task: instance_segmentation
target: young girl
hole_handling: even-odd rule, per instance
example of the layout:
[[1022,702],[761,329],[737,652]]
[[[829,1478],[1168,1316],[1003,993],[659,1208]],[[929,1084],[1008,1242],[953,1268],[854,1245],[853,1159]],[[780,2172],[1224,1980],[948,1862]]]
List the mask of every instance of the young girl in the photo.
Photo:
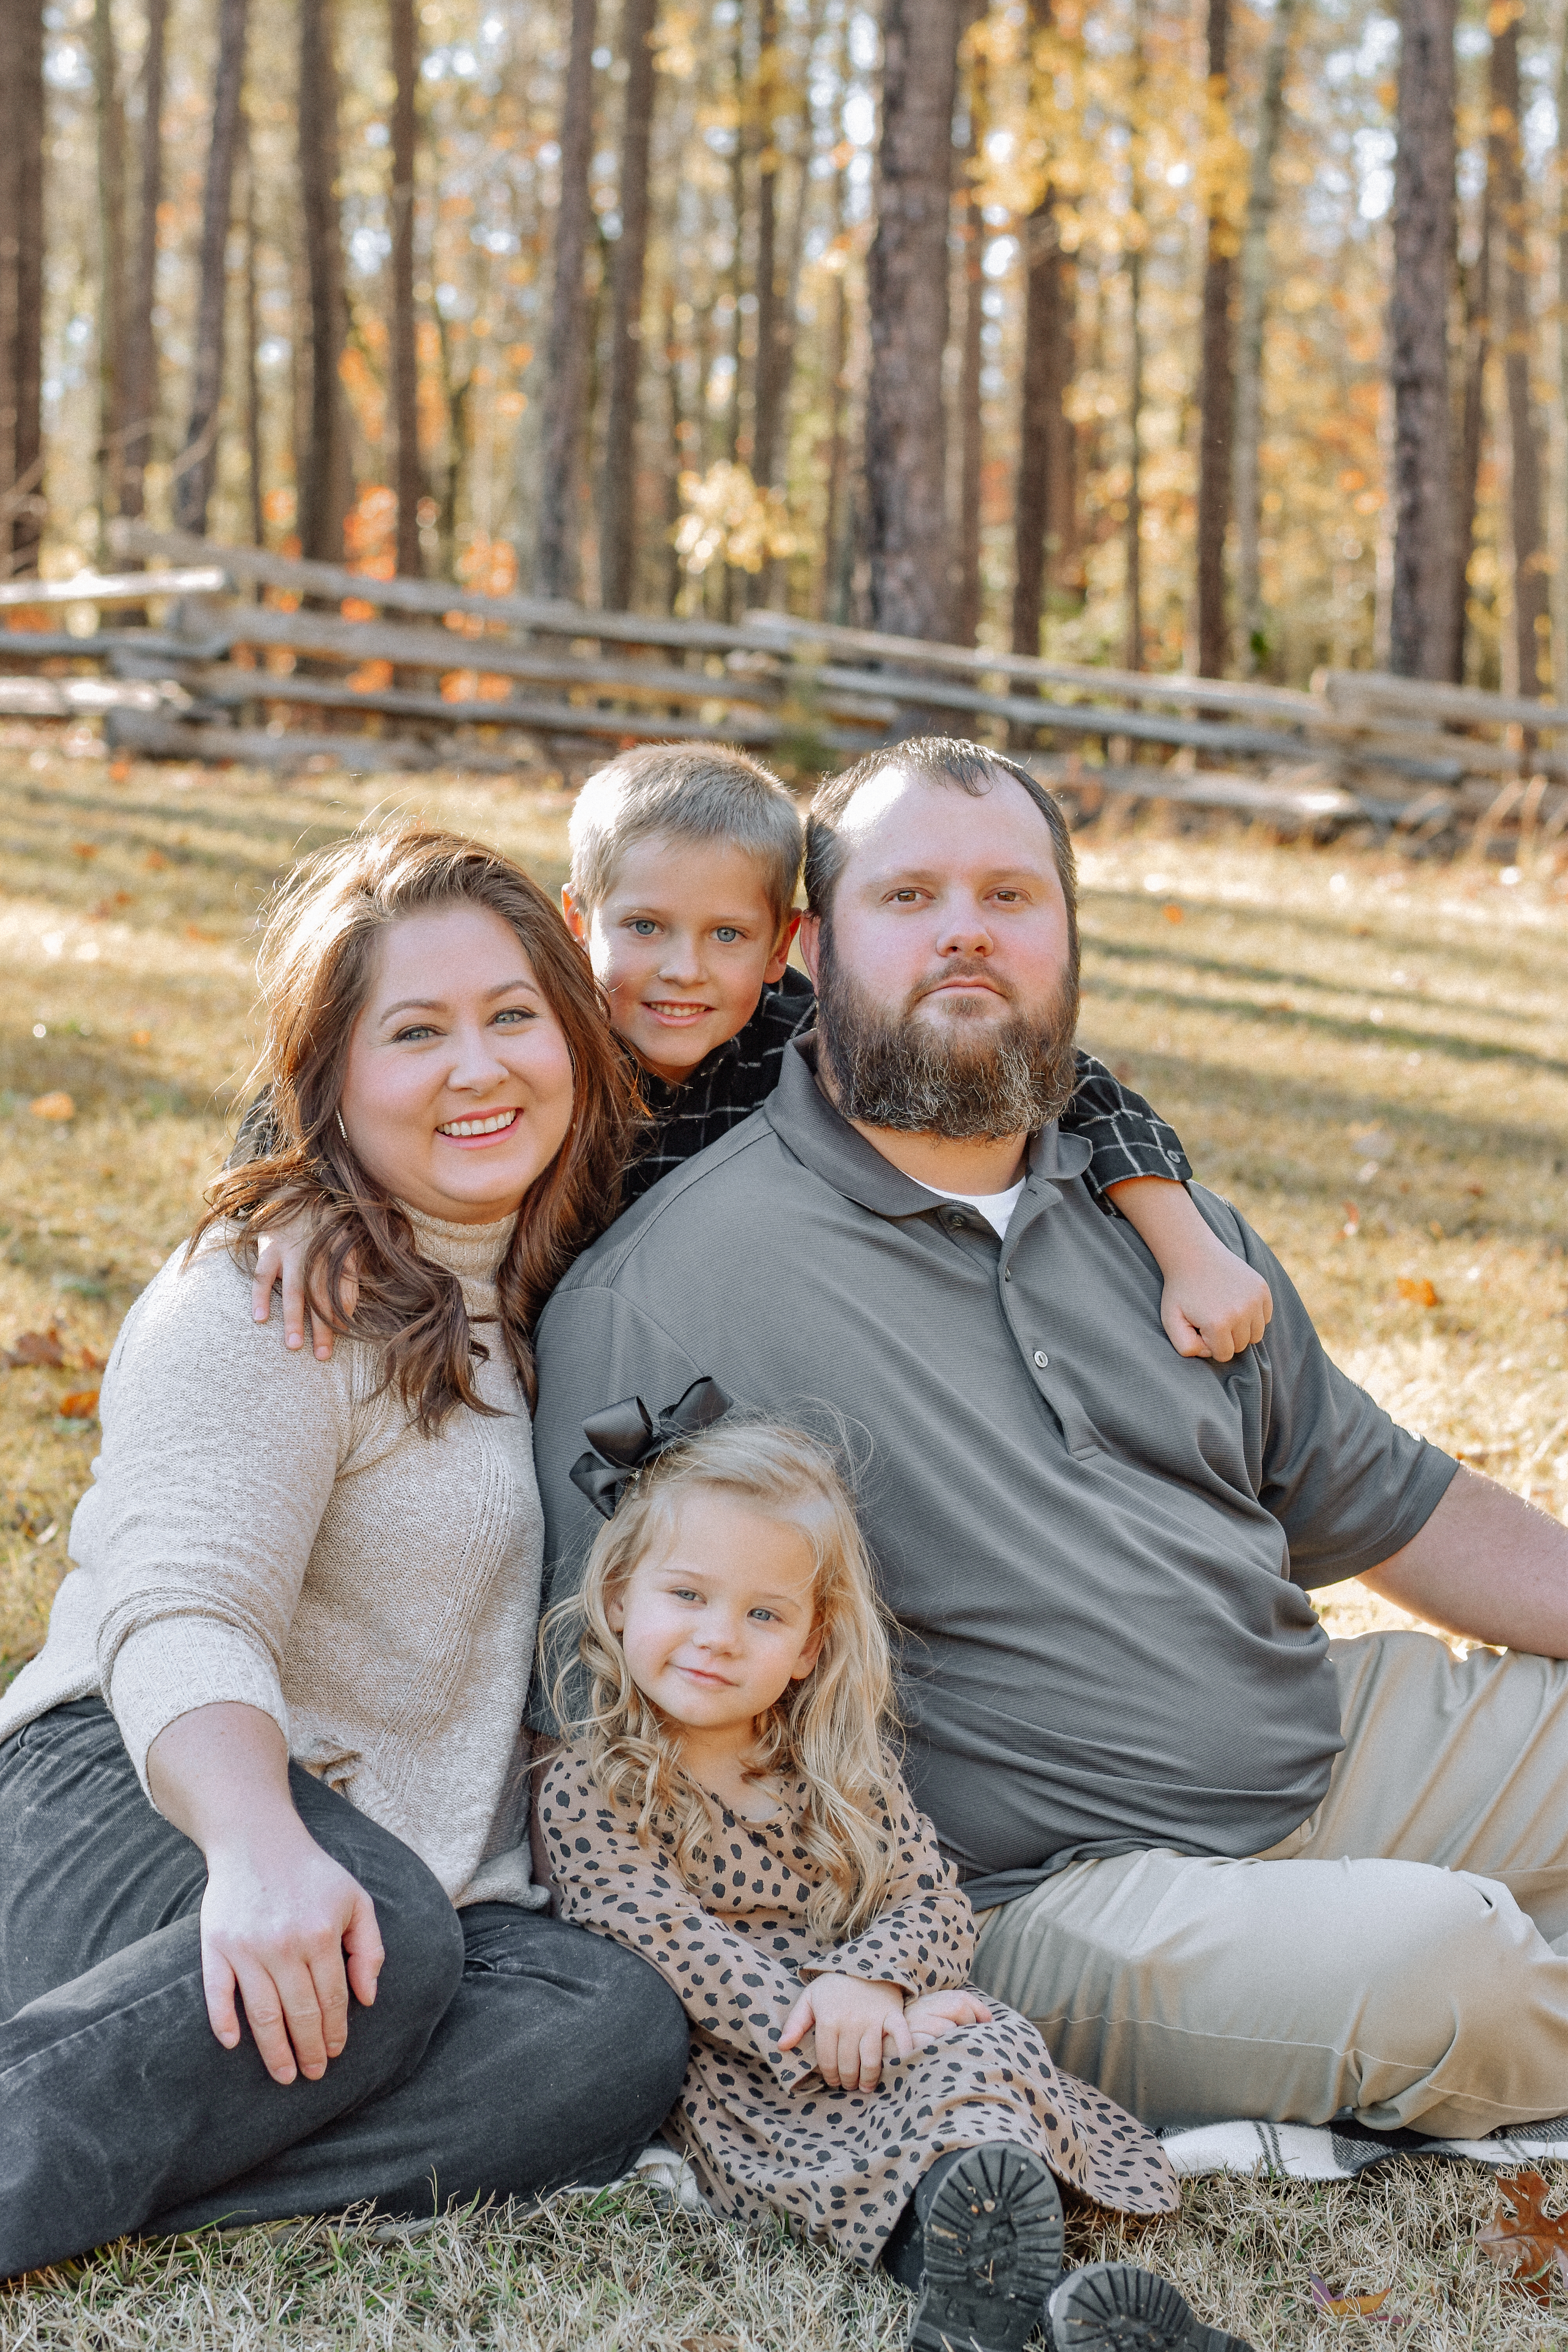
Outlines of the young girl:
[[1058,2346],[1089,2352],[1241,2352],[1235,2340],[1200,2326],[1174,2287],[1129,2265],[1094,2265],[1058,2287],[1063,2234],[1058,2178],[1101,2205],[1142,2215],[1175,2210],[1178,2186],[1154,2137],[1096,2090],[1058,2074],[1034,2025],[966,1986],[973,1939],[971,1909],[884,1745],[892,1694],[889,1650],[856,1517],[828,1451],[810,1437],[775,1423],[723,1417],[723,1398],[705,1381],[651,1428],[637,1400],[595,1419],[596,1444],[573,1474],[610,1517],[594,1546],[580,1593],[552,1613],[545,1641],[558,1663],[557,1718],[573,1730],[543,1777],[538,1812],[562,1914],[646,1958],[680,1995],[691,2027],[691,2059],[671,2126],[716,2210],[740,2220],[781,2211],[805,2233],[919,2290],[910,2352],[1014,2352],[1049,2313]]

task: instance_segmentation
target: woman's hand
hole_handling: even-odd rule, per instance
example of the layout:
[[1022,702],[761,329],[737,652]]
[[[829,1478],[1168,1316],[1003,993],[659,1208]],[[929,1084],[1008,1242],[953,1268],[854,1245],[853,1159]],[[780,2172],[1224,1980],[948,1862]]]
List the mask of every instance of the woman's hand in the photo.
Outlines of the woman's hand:
[[829,2087],[849,2091],[877,2087],[884,2058],[884,2041],[892,2042],[895,2055],[907,2060],[915,2049],[906,2020],[905,1995],[900,1986],[886,1981],[868,1981],[829,1973],[813,1979],[791,2011],[779,2046],[785,2051],[798,2045],[809,2031],[815,2033],[815,2066]]
[[[253,1319],[265,1323],[269,1318],[271,1290],[280,1285],[286,1348],[296,1351],[303,1346],[307,1300],[304,1278],[306,1256],[312,1228],[310,1214],[302,1213],[289,1220],[265,1228],[259,1235],[252,1290]],[[336,1333],[324,1302],[313,1293],[309,1299],[315,1357],[323,1362],[331,1360]],[[353,1255],[346,1262],[341,1284],[344,1317],[351,1318],[357,1302],[357,1270]]]
[[924,1995],[910,2002],[905,2011],[905,2024],[916,2043],[930,2046],[967,2027],[992,2022],[993,2010],[980,1996],[967,1988]]
[[279,2084],[319,2079],[347,2042],[349,1990],[363,2006],[372,2005],[384,1955],[373,1902],[357,1882],[312,1839],[291,1803],[284,1738],[271,1717],[247,1704],[225,1702],[196,1708],[173,1720],[152,1744],[147,1755],[147,1781],[159,1811],[201,1849],[209,1870],[200,1918],[204,1986],[211,2029],[226,2049],[238,2046],[237,1992],[266,2068]]
[[201,1910],[203,1979],[209,2021],[220,2044],[235,2049],[242,2037],[235,2000],[237,1991],[262,2060],[274,2081],[318,2080],[347,2044],[349,1990],[363,2007],[374,2003],[384,1952],[373,1901],[356,1881],[312,1840],[296,1815],[292,1832],[280,1823],[260,1835],[246,1835],[207,1851],[208,1882]]

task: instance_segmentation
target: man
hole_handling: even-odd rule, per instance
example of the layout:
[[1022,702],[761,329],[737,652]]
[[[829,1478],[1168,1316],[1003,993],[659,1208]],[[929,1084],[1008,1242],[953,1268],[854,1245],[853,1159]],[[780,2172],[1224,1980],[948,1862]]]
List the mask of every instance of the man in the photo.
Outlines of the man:
[[[1178,1356],[1161,1332],[1155,1263],[1125,1221],[1097,1210],[1079,1177],[1086,1152],[1053,1123],[1071,1082],[1078,956],[1071,847],[1055,803],[1021,769],[977,748],[924,740],[871,758],[817,794],[809,837],[803,950],[820,993],[818,1030],[786,1052],[779,1089],[758,1114],[653,1191],[574,1266],[542,1318],[536,1450],[559,1591],[595,1524],[569,1478],[586,1414],[636,1394],[657,1414],[704,1372],[739,1402],[796,1417],[840,1416],[865,1458],[860,1505],[889,1603],[903,1628],[911,1778],[981,1915],[976,1980],[1036,2020],[1058,2062],[1156,2125],[1240,2115],[1471,2136],[1568,2110],[1568,1530],[1404,1431],[1331,1364],[1285,1272],[1226,1202],[1194,1192],[1207,1223],[1270,1285],[1276,1314],[1265,1339],[1228,1364]],[[1330,1645],[1306,1595],[1352,1574],[1427,1619],[1520,1654],[1458,1661],[1434,1637],[1394,1633]]]

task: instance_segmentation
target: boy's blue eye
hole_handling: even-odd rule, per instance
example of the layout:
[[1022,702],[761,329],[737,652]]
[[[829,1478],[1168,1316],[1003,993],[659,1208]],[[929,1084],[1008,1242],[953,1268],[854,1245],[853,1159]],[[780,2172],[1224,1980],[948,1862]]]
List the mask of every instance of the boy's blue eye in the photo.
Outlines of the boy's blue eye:
[[658,925],[650,919],[631,919],[629,926],[635,935],[645,938],[652,935],[658,929]]
[[742,935],[738,928],[731,926],[720,926],[715,929],[715,937],[721,943],[729,944],[739,939]]

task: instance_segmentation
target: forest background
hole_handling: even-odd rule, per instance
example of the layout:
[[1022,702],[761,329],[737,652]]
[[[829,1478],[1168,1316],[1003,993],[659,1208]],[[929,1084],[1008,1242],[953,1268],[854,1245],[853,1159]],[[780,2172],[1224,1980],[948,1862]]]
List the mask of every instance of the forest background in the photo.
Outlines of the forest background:
[[0,0],[0,564],[61,577],[108,556],[106,524],[117,512],[309,554],[648,610],[734,614],[749,604],[1066,658],[1304,681],[1321,662],[1547,692],[1568,669],[1568,4],[1547,0],[885,0],[879,16],[846,0]]

